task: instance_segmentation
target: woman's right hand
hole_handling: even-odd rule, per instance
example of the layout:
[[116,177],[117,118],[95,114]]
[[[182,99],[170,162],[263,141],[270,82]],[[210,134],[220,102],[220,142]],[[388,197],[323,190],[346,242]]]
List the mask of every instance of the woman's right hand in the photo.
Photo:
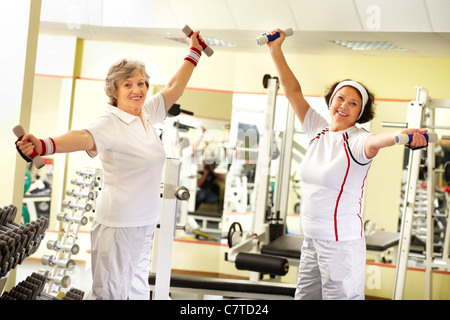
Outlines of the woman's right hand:
[[25,134],[22,139],[22,140],[17,142],[17,145],[21,151],[25,156],[30,157],[33,152],[34,148],[39,156],[41,154],[43,149],[42,148],[41,142],[35,136],[31,134]]

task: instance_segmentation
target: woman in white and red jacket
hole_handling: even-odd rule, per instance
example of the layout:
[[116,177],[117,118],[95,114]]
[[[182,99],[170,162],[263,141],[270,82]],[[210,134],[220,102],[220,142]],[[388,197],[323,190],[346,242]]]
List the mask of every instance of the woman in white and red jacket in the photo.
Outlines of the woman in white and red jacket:
[[297,282],[296,299],[364,299],[366,249],[361,212],[361,204],[366,177],[372,160],[381,148],[395,145],[394,137],[399,133],[414,134],[410,147],[420,147],[428,145],[423,134],[427,129],[409,129],[401,131],[373,134],[355,126],[355,123],[364,123],[370,121],[374,115],[373,109],[374,97],[362,84],[351,80],[346,80],[333,84],[325,96],[331,119],[330,124],[309,105],[304,97],[299,83],[286,61],[281,47],[285,37],[283,30],[277,29],[266,34],[274,35],[278,32],[281,36],[267,44],[285,94],[309,139],[310,143],[299,170],[299,175],[302,185],[302,229],[305,237],[302,248]]

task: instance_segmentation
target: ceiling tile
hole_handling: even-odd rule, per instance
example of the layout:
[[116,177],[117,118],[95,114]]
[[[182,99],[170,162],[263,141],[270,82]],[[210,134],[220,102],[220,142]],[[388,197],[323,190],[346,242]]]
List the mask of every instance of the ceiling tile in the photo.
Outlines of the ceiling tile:
[[371,31],[387,31],[420,32],[428,32],[432,31],[424,0],[379,0],[375,1],[371,0],[359,0],[354,2],[358,9],[364,30]]
[[[282,29],[290,27],[296,29],[296,23],[289,4],[287,0],[279,0],[275,1],[267,0],[226,0],[232,13],[238,29],[247,30],[269,31],[276,28],[280,28]],[[259,35],[256,33],[255,38]]]
[[182,27],[187,24],[194,30],[201,29],[235,29],[236,27],[232,14],[228,6],[227,1],[223,0],[188,0],[190,1],[182,0],[167,0],[171,7],[172,11],[180,25]]
[[327,0],[290,0],[289,4],[292,9],[292,13],[296,19],[299,30],[304,30],[319,31],[323,30],[340,31],[360,31],[362,29],[358,13],[352,0],[335,0],[331,1]]

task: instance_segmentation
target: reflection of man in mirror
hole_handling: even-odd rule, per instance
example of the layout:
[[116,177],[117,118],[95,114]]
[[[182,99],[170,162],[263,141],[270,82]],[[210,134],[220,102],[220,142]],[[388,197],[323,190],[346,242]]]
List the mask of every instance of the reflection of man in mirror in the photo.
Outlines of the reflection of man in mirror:
[[220,188],[215,182],[217,179],[222,181],[224,180],[224,176],[215,172],[216,162],[204,161],[203,164],[203,171],[200,171],[200,177],[197,182],[198,189],[196,196],[196,205],[195,210],[197,210],[201,203],[215,203],[219,201],[219,192]]

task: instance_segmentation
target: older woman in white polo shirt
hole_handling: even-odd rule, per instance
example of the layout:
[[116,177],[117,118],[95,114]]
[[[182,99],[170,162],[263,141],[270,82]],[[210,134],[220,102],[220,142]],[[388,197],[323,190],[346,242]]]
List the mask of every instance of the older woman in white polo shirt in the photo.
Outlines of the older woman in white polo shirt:
[[103,187],[98,199],[95,217],[91,232],[92,252],[92,268],[93,282],[92,291],[87,295],[87,299],[149,299],[148,275],[150,260],[150,247],[155,223],[159,217],[161,176],[165,158],[165,150],[154,128],[155,124],[164,120],[167,111],[181,96],[201,55],[202,47],[199,43],[202,39],[197,31],[189,40],[191,47],[180,68],[162,91],[147,99],[149,80],[144,64],[138,61],[121,60],[109,68],[105,83],[105,90],[110,100],[105,113],[83,130],[73,130],[61,136],[39,140],[29,133],[17,144],[24,154],[30,155],[34,149],[40,154],[65,153],[85,150],[92,157],[99,155],[103,170]]
[[[366,123],[374,117],[373,107],[374,97],[361,83],[349,80],[334,83],[324,98],[328,105],[331,120],[330,124],[309,106],[303,95],[301,86],[286,62],[281,46],[285,38],[284,31],[277,29],[267,33],[272,36],[279,31],[280,37],[274,41],[267,43],[284,91],[304,130],[310,141],[308,148],[299,170],[299,175],[302,182],[302,225],[304,236],[297,282],[296,299],[364,299],[366,250],[361,212],[361,202],[366,178],[372,160],[380,149],[395,145],[394,138],[399,132],[390,132],[373,134],[355,126],[355,123]],[[408,129],[400,132],[415,135],[410,147],[421,147],[428,144],[422,134],[427,129]]]

